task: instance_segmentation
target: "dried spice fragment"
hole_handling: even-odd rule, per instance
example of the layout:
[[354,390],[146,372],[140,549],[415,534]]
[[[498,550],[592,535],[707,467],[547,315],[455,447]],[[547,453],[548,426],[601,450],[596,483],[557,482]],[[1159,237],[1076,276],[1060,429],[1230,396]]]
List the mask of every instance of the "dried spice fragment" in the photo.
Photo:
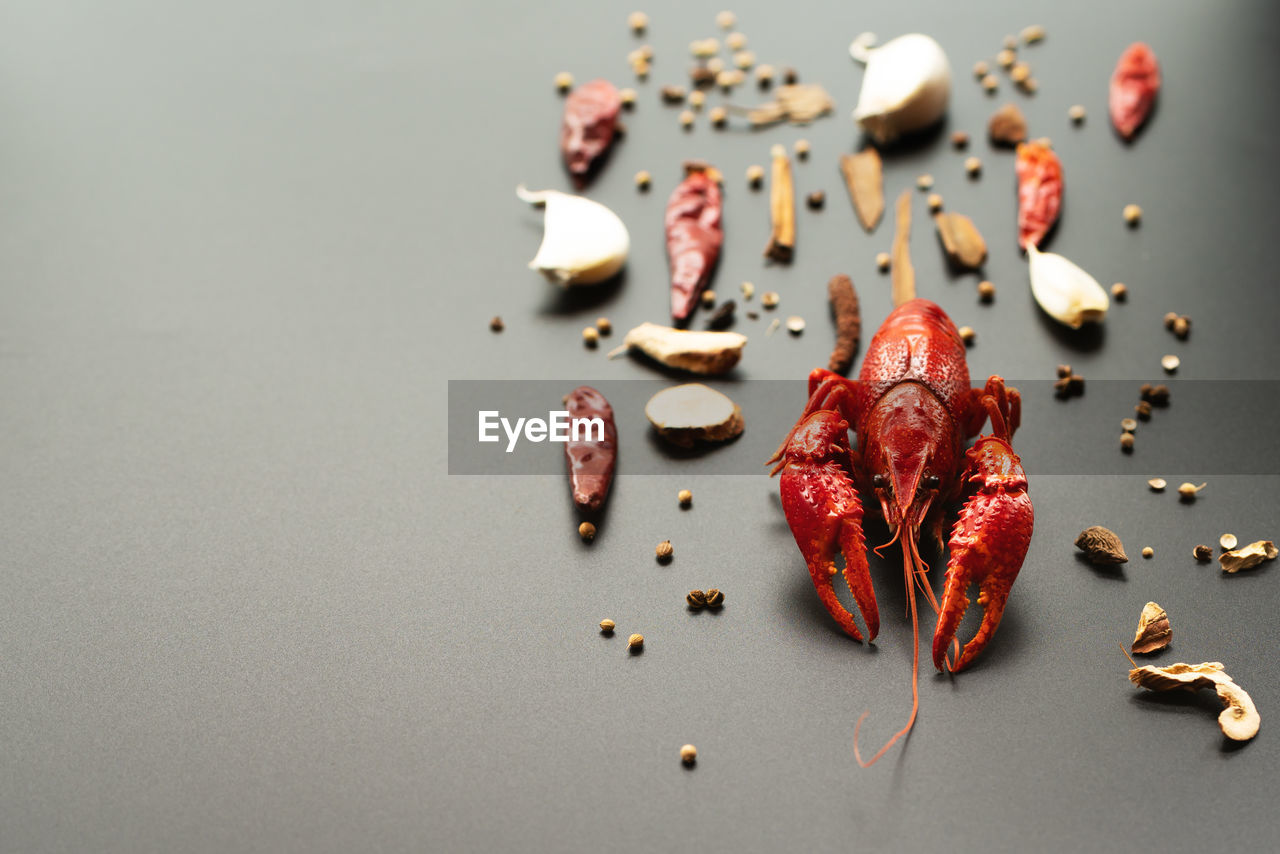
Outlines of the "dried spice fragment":
[[990,139],[994,144],[1013,147],[1027,140],[1027,122],[1021,110],[1014,103],[1007,103],[996,111],[989,120],[988,129]]
[[1115,533],[1102,526],[1092,526],[1081,532],[1075,540],[1075,546],[1083,551],[1087,560],[1096,565],[1113,565],[1127,562],[1127,557],[1120,539]]
[[836,323],[836,343],[829,359],[828,369],[844,376],[851,367],[859,345],[861,326],[859,302],[856,291],[850,278],[840,273],[828,282],[828,294]]
[[[578,419],[599,419],[603,426],[596,441],[572,437],[564,446],[574,503],[581,512],[596,512],[602,507],[610,489],[615,467],[617,448],[617,432],[612,407],[600,392],[588,386],[580,386],[564,397],[563,402],[571,423]],[[592,435],[589,429],[585,435]]]
[[635,350],[662,364],[697,374],[710,375],[722,374],[733,368],[740,359],[747,340],[746,336],[733,332],[683,330],[646,322],[630,330],[624,338],[622,345],[608,354],[611,359],[630,350]]
[[723,592],[715,588],[709,588],[706,592],[706,604],[708,608],[716,609],[722,607],[725,599]]
[[955,212],[938,212],[934,218],[936,227],[949,261],[957,267],[970,270],[977,269],[987,258],[987,246],[980,233],[969,217]]
[[797,124],[807,124],[822,116],[831,112],[834,108],[834,101],[822,86],[814,84],[789,84],[777,88],[774,92],[774,100],[747,110],[747,119],[754,128],[774,124],[785,120]]
[[[717,308],[707,323],[708,329],[715,330],[724,330],[733,323],[735,314],[736,305],[734,300],[728,300]],[[704,292],[704,295],[710,292]]]
[[911,218],[911,192],[905,189],[896,202],[896,229],[892,245],[892,295],[894,306],[900,306],[914,297],[916,292],[915,285],[914,270],[909,253],[909,242]]
[[774,145],[771,150],[771,234],[764,256],[772,260],[788,264],[792,260],[795,244],[795,197],[790,160],[783,145]]
[[707,606],[707,595],[700,589],[690,590],[686,597],[686,602],[689,608],[693,610],[699,610]]
[[1171,641],[1172,634],[1167,612],[1155,602],[1147,602],[1140,615],[1138,627],[1130,650],[1136,654],[1149,654],[1167,648]]
[[856,154],[845,154],[840,157],[840,167],[859,222],[868,233],[874,231],[883,214],[885,203],[883,191],[883,173],[881,157],[875,148],[869,147]]
[[580,189],[588,182],[591,174],[599,165],[615,137],[617,117],[622,105],[619,91],[607,80],[597,79],[578,87],[566,99],[562,121],[560,144],[566,166],[576,186]]
[[652,396],[645,407],[645,414],[661,438],[679,447],[690,448],[697,442],[722,442],[734,438],[742,432],[744,425],[741,409],[727,396],[702,384],[690,383],[665,389]]
[[1111,78],[1109,97],[1109,109],[1112,122],[1116,129],[1125,140],[1131,139],[1146,121],[1150,114],[1161,85],[1161,76],[1155,55],[1146,44],[1138,42],[1129,46],[1121,56]]
[[1275,559],[1280,552],[1272,541],[1266,540],[1260,540],[1238,549],[1224,552],[1219,558],[1219,563],[1223,571],[1232,574],[1258,566],[1263,562]]
[[1260,716],[1250,696],[1224,672],[1221,662],[1206,662],[1195,665],[1178,663],[1165,667],[1149,665],[1129,670],[1129,680],[1138,686],[1154,691],[1184,690],[1191,691],[1213,688],[1225,707],[1218,717],[1219,725],[1225,736],[1236,741],[1248,741],[1256,735],[1260,727]]

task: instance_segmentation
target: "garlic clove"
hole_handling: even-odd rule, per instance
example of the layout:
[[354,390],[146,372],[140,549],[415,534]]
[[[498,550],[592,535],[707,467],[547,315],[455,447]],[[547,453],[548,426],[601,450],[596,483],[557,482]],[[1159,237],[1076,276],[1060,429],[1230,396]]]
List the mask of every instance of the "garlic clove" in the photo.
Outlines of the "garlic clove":
[[1109,307],[1109,297],[1100,284],[1087,272],[1061,255],[1039,251],[1034,245],[1028,243],[1029,270],[1032,292],[1037,302],[1044,311],[1058,321],[1077,330],[1086,322],[1102,322]]
[[877,48],[869,47],[874,41],[874,35],[863,33],[850,45],[850,55],[866,65],[858,102],[853,114],[854,121],[880,144],[888,143],[902,135],[928,127],[938,121],[946,112],[951,86],[951,69],[945,53],[939,44],[929,36],[917,33],[900,36]]
[[629,234],[623,222],[612,210],[593,200],[552,190],[531,192],[522,185],[517,188],[518,197],[527,203],[545,206],[544,234],[542,242],[529,267],[540,272],[551,281],[561,286],[597,284],[615,275],[625,265],[630,245]]

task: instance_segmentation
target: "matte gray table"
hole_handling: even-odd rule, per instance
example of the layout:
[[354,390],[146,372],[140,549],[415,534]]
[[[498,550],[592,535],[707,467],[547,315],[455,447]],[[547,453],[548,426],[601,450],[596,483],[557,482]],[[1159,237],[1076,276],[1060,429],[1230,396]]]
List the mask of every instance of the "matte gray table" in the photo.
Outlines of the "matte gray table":
[[[628,222],[634,250],[622,284],[595,298],[565,298],[523,266],[533,256],[542,224],[514,186],[569,188],[555,149],[561,102],[550,85],[556,71],[628,83],[629,9],[615,3],[9,3],[0,26],[0,850],[19,851],[1261,850],[1275,843],[1273,724],[1280,705],[1274,568],[1225,578],[1214,565],[1195,565],[1189,550],[1233,530],[1243,542],[1277,535],[1276,470],[1226,477],[1216,471],[1150,471],[1142,441],[1213,443],[1222,420],[1272,426],[1279,307],[1273,261],[1276,223],[1275,7],[1264,3],[759,4],[733,6],[761,61],[793,66],[832,91],[836,114],[804,129],[684,133],[655,90],[684,76],[688,41],[713,34],[716,5],[651,1],[649,40],[658,52],[626,135],[590,192]],[[887,225],[868,237],[856,226],[834,162],[859,139],[849,116],[862,73],[846,54],[851,37],[866,29],[886,37],[923,29],[947,49],[957,73],[943,137],[889,159],[890,197],[931,171],[949,207],[972,215],[993,247],[986,273],[1000,294],[991,306],[978,304],[974,277],[947,274],[919,199],[913,248],[922,293],[977,330],[972,373],[1001,373],[1028,391],[1028,427],[1017,438],[1026,459],[1117,441],[1118,411],[1102,380],[1122,383],[1127,401],[1167,351],[1182,355],[1181,379],[1260,381],[1257,408],[1245,413],[1173,404],[1108,475],[1031,472],[1036,536],[999,635],[976,666],[953,680],[922,669],[920,716],[913,735],[870,771],[853,762],[852,726],[864,710],[863,750],[875,749],[909,709],[910,628],[894,549],[873,564],[884,627],[874,647],[848,641],[824,614],[778,507],[776,481],[645,468],[665,460],[635,409],[619,412],[624,464],[598,538],[589,548],[576,538],[564,476],[449,476],[448,379],[546,379],[568,389],[583,382],[656,377],[651,366],[583,350],[578,331],[602,313],[619,329],[662,318],[667,303],[660,213],[685,157],[709,157],[725,170],[727,196],[725,256],[715,279],[731,295],[743,279],[783,295],[782,312],[808,318],[804,336],[763,335],[768,318],[737,323],[752,338],[736,380],[800,380],[831,347],[824,282],[845,271],[858,282],[869,334],[890,304],[874,253],[888,247]],[[1017,100],[1036,134],[1051,136],[1067,170],[1067,205],[1050,247],[1132,293],[1100,334],[1065,335],[1037,312],[1014,243],[1012,155],[988,149],[985,118],[1000,102]],[[1251,693],[1267,722],[1253,742],[1224,747],[1213,697],[1154,701],[1126,683],[1125,645],[1144,601],[1170,610],[1174,647],[1156,662],[1221,660]],[[801,209],[796,263],[766,268],[760,257],[767,233],[766,194],[746,191],[742,171],[774,143],[809,138],[814,154],[795,168],[799,193],[823,189],[821,213]],[[1131,148],[1118,143],[1106,120],[1107,82],[1116,58],[1131,40],[1152,43],[1163,64],[1165,91],[1151,126]],[[1041,22],[1049,38],[1026,51],[1041,90],[983,96],[967,71],[1008,33]],[[1117,573],[1100,573],[1077,561],[1070,542],[1087,524],[1120,531],[1134,560]],[[1203,477],[1209,487],[1193,506],[1147,492],[1147,476]],[[1090,393],[1067,405],[1047,393],[1055,364],[1067,360],[1090,380]],[[987,167],[969,182],[944,134],[967,129]],[[681,606],[689,587],[717,586],[727,592],[721,613],[690,615]],[[1173,309],[1194,318],[1192,338],[1181,345],[1159,327]],[[745,472],[748,437],[711,458]],[[654,544],[670,538],[677,556],[667,567],[652,560]],[[1147,212],[1134,231],[1118,213],[1131,200]],[[641,656],[628,657],[624,638],[633,630],[648,638]],[[646,196],[631,185],[639,169],[654,173]],[[681,767],[680,746],[698,746],[694,770]],[[1067,107],[1082,103],[1088,118],[1071,127]],[[680,487],[696,495],[682,513],[673,498]],[[1234,448],[1245,472],[1257,447]],[[508,326],[495,336],[487,322],[500,313]]]

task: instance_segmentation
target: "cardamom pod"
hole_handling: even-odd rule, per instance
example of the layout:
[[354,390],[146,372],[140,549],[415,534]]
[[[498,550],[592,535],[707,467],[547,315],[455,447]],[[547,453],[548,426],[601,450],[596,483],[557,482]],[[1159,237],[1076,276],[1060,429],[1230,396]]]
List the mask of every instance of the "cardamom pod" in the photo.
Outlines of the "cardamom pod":
[[1083,551],[1086,559],[1096,565],[1113,565],[1127,562],[1127,557],[1120,539],[1115,533],[1101,526],[1092,526],[1081,532],[1075,540],[1075,546]]

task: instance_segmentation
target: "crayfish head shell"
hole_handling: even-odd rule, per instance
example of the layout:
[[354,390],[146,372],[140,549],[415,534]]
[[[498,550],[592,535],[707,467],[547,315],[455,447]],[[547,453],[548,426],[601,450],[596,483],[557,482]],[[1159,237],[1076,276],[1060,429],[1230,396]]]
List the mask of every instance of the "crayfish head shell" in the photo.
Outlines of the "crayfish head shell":
[[863,455],[886,520],[895,530],[904,523],[912,534],[919,530],[943,484],[953,477],[957,460],[957,451],[953,421],[933,392],[915,383],[905,383],[886,394],[872,411],[869,418]]

